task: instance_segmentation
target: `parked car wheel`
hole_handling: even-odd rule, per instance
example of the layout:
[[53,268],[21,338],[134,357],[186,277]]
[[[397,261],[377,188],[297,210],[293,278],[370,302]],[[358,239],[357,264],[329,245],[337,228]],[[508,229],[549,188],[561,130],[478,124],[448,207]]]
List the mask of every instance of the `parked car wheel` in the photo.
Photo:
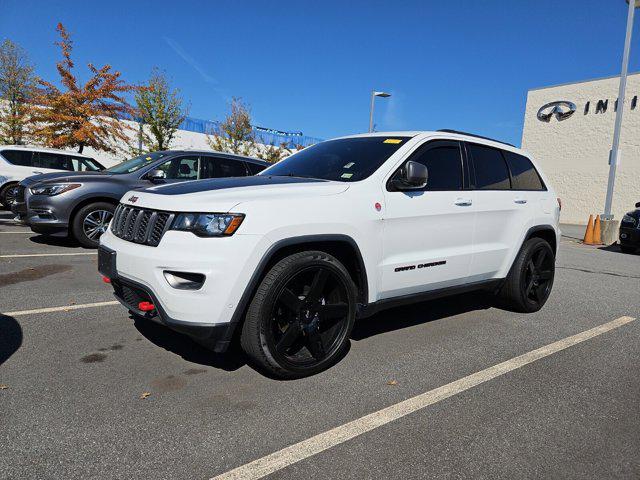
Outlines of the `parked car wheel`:
[[544,306],[550,294],[553,285],[555,273],[555,254],[548,242],[540,238],[531,238],[524,243],[503,285],[499,294],[506,307],[515,311],[526,313],[538,311]]
[[8,184],[0,189],[0,204],[5,208],[10,208],[16,197],[16,192],[17,184]]
[[308,251],[291,255],[278,262],[265,276],[251,301],[242,330],[241,345],[246,354],[259,366],[274,376],[281,378],[297,378],[311,375],[326,369],[336,361],[347,348],[356,313],[356,288],[346,268],[334,256],[318,251]]
[[74,238],[83,246],[90,248],[97,248],[99,245],[99,238],[106,230],[113,216],[115,205],[107,202],[95,202],[87,205],[81,208],[73,218],[71,232]]

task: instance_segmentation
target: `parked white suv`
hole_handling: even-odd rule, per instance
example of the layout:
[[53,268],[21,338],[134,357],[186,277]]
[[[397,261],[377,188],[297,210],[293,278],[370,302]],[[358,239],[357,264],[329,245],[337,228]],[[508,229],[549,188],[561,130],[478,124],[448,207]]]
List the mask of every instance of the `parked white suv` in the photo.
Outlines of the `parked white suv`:
[[384,308],[480,288],[497,294],[508,308],[525,313],[539,310],[546,302],[552,288],[559,235],[559,203],[546,178],[524,152],[510,145],[453,131],[380,133],[353,136],[322,142],[297,153],[253,177],[205,180],[127,192],[117,209],[108,232],[101,237],[99,270],[114,287],[116,297],[135,315],[153,319],[218,351],[225,351],[237,332],[242,346],[251,361],[274,376],[291,378],[312,374],[328,367],[345,350],[355,319],[369,316]]
[[90,157],[78,153],[55,149],[17,145],[5,145],[0,147],[0,203],[4,208],[9,207],[14,202],[18,183],[28,177],[41,174],[64,171],[95,171],[105,169],[100,163]]

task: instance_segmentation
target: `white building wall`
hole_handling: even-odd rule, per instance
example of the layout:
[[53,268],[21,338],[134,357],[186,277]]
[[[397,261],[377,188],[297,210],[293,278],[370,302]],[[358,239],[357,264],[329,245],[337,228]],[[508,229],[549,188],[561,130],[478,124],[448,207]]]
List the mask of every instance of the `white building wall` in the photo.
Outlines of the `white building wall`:
[[[614,105],[618,92],[619,78],[615,77],[532,90],[528,91],[521,147],[531,153],[548,176],[563,202],[561,221],[565,223],[585,224],[590,214],[603,213],[609,171],[608,158],[612,143],[615,116]],[[621,139],[622,160],[617,170],[613,207],[613,213],[618,220],[640,200],[640,73],[628,77],[627,91]],[[537,112],[545,103],[566,100],[576,104],[578,110],[571,116],[560,122],[553,117],[549,123],[537,120]],[[609,100],[607,111],[603,113],[595,113],[598,100]],[[634,96],[638,96],[636,108],[631,110],[631,102]],[[590,102],[589,112],[585,114],[585,105]]]

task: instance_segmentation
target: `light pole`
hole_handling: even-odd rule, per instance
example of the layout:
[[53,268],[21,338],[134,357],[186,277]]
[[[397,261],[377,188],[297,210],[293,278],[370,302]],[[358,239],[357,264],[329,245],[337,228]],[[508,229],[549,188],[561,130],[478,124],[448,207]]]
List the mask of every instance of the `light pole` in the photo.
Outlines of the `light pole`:
[[371,94],[370,115],[369,124],[369,132],[373,132],[373,123],[374,105],[375,97],[380,97],[384,98],[389,97],[392,95],[390,94],[385,92],[379,91],[375,91],[375,90],[371,92]]
[[612,220],[613,216],[611,212],[617,164],[618,164],[620,154],[619,145],[625,97],[630,48],[633,26],[634,12],[636,8],[640,7],[640,0],[626,0],[629,5],[628,10],[626,33],[620,80],[616,114],[612,147],[609,157],[610,166],[604,213],[601,218],[604,220]]

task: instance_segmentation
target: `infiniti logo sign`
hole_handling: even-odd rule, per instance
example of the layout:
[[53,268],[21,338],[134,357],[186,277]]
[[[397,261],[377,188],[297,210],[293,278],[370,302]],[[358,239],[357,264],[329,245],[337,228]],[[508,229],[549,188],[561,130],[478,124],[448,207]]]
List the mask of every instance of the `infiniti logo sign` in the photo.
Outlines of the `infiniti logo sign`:
[[556,102],[551,102],[544,105],[538,110],[537,117],[540,121],[550,122],[552,116],[555,116],[556,120],[561,121],[568,118],[575,113],[577,107],[573,102],[567,101],[554,101]]

